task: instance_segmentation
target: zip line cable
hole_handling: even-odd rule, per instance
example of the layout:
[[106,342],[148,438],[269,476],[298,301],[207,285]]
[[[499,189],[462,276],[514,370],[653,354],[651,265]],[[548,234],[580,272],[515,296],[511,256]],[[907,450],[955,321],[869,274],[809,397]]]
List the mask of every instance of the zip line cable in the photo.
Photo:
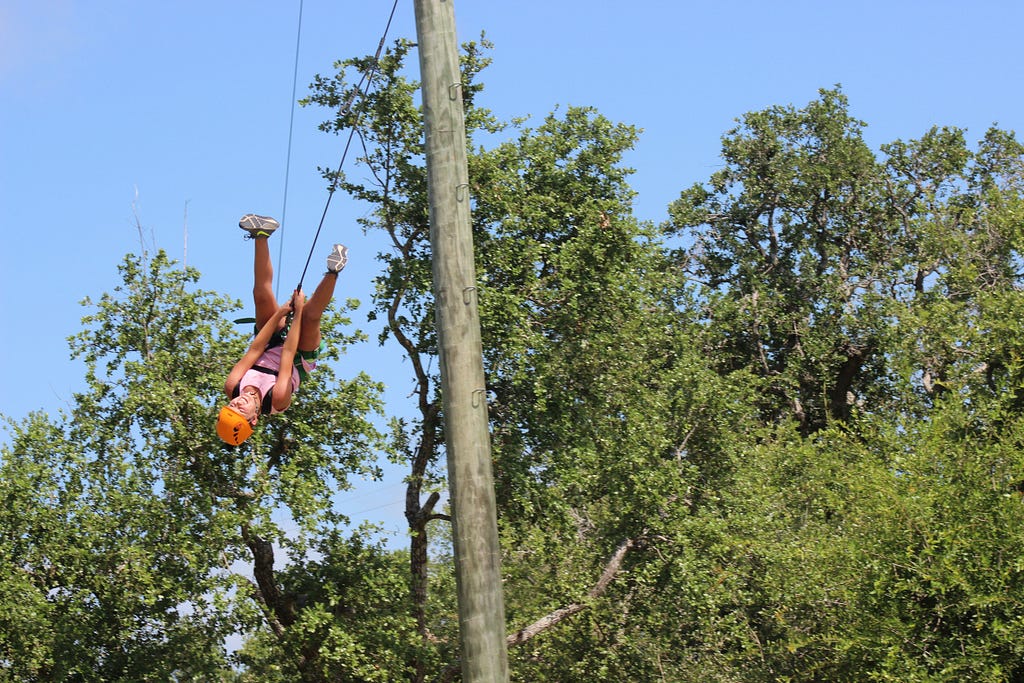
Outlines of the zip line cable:
[[[286,215],[293,133],[296,98],[298,69],[300,49],[303,6],[303,0],[299,0],[299,5],[293,74],[293,81],[291,99],[291,108],[288,135],[281,218],[281,226],[286,225]],[[285,231],[282,230],[279,242],[278,259],[278,270],[280,270],[282,261]],[[275,293],[275,299],[279,298],[280,278],[278,278]]]
[[[379,66],[379,60],[385,44],[398,4],[398,0],[394,1],[386,26],[378,44],[372,63],[368,72],[364,73],[359,83],[352,91],[339,112],[339,118],[345,117],[348,113],[358,93],[365,99]],[[333,195],[337,188],[339,178],[355,133],[355,128],[351,126],[347,141],[340,162],[330,185],[327,199],[304,267],[296,289],[301,289],[307,271],[327,214]]]
[[[300,0],[293,72],[293,81],[284,184],[281,220],[280,225],[284,225],[288,192],[297,84],[298,66],[301,43],[303,0]],[[372,79],[378,69],[380,56],[397,9],[398,0],[394,0],[385,29],[381,37],[369,72],[364,73],[358,85],[350,94],[339,113],[339,118],[347,114],[357,94],[366,95],[372,83]],[[296,289],[301,289],[311,258],[324,223],[331,199],[337,187],[339,177],[355,132],[352,128],[336,173],[329,189],[328,197],[303,270]],[[283,229],[279,246],[277,270],[281,270],[283,251]],[[279,298],[280,278],[278,278],[275,298]],[[234,322],[254,322],[254,319],[242,318]]]

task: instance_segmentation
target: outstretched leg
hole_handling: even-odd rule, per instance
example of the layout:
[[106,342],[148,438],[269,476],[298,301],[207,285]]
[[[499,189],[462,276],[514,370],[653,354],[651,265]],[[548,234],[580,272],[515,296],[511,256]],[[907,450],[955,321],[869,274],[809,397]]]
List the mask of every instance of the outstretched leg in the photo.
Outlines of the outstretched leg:
[[278,227],[277,221],[271,218],[250,214],[243,217],[239,223],[240,227],[248,232],[254,243],[254,275],[253,296],[255,308],[256,326],[260,329],[273,315],[277,308],[277,303],[273,289],[273,267],[268,242],[269,237]]
[[331,254],[328,258],[328,269],[312,295],[307,301],[303,309],[298,347],[300,351],[311,352],[318,349],[322,339],[320,327],[321,318],[327,307],[331,302],[339,274],[347,262],[347,249],[341,245],[335,245]]

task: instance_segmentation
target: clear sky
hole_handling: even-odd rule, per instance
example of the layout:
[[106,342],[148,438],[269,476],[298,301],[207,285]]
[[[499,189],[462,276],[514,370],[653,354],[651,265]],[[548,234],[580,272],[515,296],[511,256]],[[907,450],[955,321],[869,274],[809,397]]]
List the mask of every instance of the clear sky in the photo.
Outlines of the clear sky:
[[[0,296],[7,324],[0,353],[0,413],[17,419],[38,408],[56,414],[84,384],[82,366],[69,360],[66,338],[80,329],[81,299],[112,290],[123,255],[141,249],[136,215],[148,242],[203,272],[202,286],[248,301],[251,289],[251,252],[236,223],[245,212],[284,216],[283,293],[297,281],[328,195],[315,167],[337,167],[344,141],[316,130],[327,111],[295,108],[291,161],[286,163],[295,69],[301,98],[315,74],[333,74],[334,60],[374,53],[393,0],[303,0],[301,34],[298,30],[299,0],[136,1],[120,0],[3,0],[0,9]],[[593,105],[612,120],[639,126],[645,132],[630,157],[638,218],[661,222],[678,191],[704,179],[718,166],[720,137],[743,113],[777,104],[805,105],[824,87],[843,86],[853,115],[867,122],[870,145],[918,137],[933,125],[961,126],[974,143],[992,123],[1024,135],[1024,70],[1020,48],[1024,6],[1019,0],[686,1],[521,0],[510,2],[455,0],[459,41],[486,36],[496,44],[480,102],[503,119],[528,114],[537,122],[559,105]],[[348,243],[351,259],[337,291],[367,302],[379,240],[362,234],[353,221],[367,210],[339,192],[333,199],[310,272],[317,273],[333,241]],[[344,358],[336,369],[342,378],[363,368],[389,384],[389,395],[401,402],[411,389],[406,366],[386,362],[371,348]],[[352,504],[370,511],[401,500],[401,482],[390,480]],[[415,37],[413,0],[401,0],[388,38]],[[285,167],[291,168],[285,205]]]

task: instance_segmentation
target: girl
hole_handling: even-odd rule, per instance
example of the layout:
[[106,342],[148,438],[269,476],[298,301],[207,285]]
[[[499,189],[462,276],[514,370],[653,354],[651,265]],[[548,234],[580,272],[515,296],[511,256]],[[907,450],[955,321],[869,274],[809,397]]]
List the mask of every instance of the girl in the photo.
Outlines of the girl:
[[[338,276],[347,262],[347,248],[337,243],[327,259],[327,271],[308,302],[301,289],[296,290],[288,303],[278,306],[272,287],[273,273],[268,238],[280,225],[272,218],[249,214],[240,219],[239,225],[254,242],[254,297],[257,333],[250,347],[229,373],[224,388],[230,402],[220,410],[216,430],[221,439],[236,447],[251,435],[260,415],[278,413],[287,409],[300,383],[315,366],[322,342],[320,323],[324,311],[331,301]],[[293,314],[291,325],[286,324],[289,314]]]

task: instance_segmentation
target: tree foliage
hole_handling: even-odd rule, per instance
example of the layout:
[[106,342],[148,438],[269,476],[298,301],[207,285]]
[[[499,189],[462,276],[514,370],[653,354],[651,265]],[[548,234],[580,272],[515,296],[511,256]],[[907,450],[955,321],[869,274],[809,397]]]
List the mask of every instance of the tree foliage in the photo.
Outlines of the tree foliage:
[[[226,637],[259,627],[262,615],[272,623],[288,618],[284,597],[273,601],[258,579],[275,569],[266,552],[274,540],[300,558],[308,552],[304,534],[287,538],[272,514],[283,509],[304,530],[335,526],[341,517],[330,498],[352,472],[363,470],[375,436],[366,414],[377,406],[376,388],[362,377],[338,383],[328,367],[302,389],[307,398],[302,407],[261,431],[251,448],[226,449],[211,431],[224,374],[241,352],[245,341],[221,316],[238,305],[210,292],[192,289],[199,276],[193,269],[176,269],[162,251],[152,258],[128,256],[120,267],[122,285],[89,305],[83,331],[70,340],[73,355],[86,361],[86,389],[76,395],[68,413],[51,420],[37,413],[11,428],[11,440],[2,450],[3,555],[10,563],[4,584],[5,622],[0,639],[0,669],[13,680],[207,680],[227,670]],[[334,334],[330,356],[353,339]]]
[[1022,148],[1011,133],[992,128],[973,152],[959,129],[933,128],[916,141],[896,141],[871,154],[840,90],[827,90],[805,108],[777,107],[747,115],[722,141],[726,166],[704,186],[692,186],[670,209],[669,231],[687,234],[694,243],[680,262],[693,276],[694,296],[707,302],[702,325],[717,373],[752,375],[761,394],[755,403],[767,431],[735,466],[735,489],[708,513],[730,521],[726,538],[739,531],[746,553],[729,558],[744,592],[738,654],[716,647],[716,679],[759,680],[1016,680],[1022,675],[1016,645],[1020,543],[1017,436],[1020,427],[1016,343],[1021,318],[1020,199]]
[[[973,148],[963,130],[942,126],[871,150],[842,90],[828,88],[803,107],[783,105],[745,114],[722,139],[723,168],[681,192],[661,226],[635,219],[626,158],[640,132],[586,107],[566,107],[538,120],[499,121],[482,105],[489,44],[467,43],[462,59],[474,239],[500,529],[511,674],[515,681],[1024,681],[1024,537],[1021,313],[1024,151],[1011,132],[992,127]],[[6,680],[426,681],[458,679],[458,635],[448,513],[442,506],[444,428],[434,326],[426,181],[417,82],[407,76],[411,42],[399,41],[381,58],[377,87],[350,112],[333,114],[372,64],[366,57],[338,62],[335,77],[317,77],[305,102],[333,112],[321,128],[330,135],[356,129],[367,174],[325,178],[370,207],[362,224],[384,244],[369,319],[378,342],[408,362],[414,392],[378,434],[379,384],[361,373],[340,381],[327,361],[288,412],[267,422],[242,450],[222,448],[210,427],[225,372],[246,342],[222,317],[238,304],[195,288],[198,273],[174,267],[164,254],[126,257],[118,288],[94,302],[70,348],[86,365],[86,388],[60,416],[36,413],[10,427],[0,458],[0,554],[9,564],[0,579],[0,677]],[[390,549],[366,530],[351,530],[333,498],[353,474],[374,474],[380,457],[405,465],[409,549]],[[348,328],[351,301],[325,321],[331,361],[365,337]],[[245,641],[234,656],[223,644],[240,633]]]

